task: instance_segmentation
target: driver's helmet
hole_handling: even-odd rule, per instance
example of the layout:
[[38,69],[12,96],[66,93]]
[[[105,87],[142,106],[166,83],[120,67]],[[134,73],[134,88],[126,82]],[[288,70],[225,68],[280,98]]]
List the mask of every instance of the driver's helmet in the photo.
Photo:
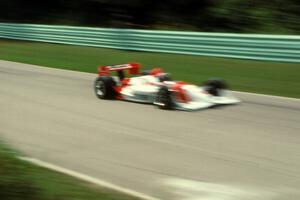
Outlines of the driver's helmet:
[[167,81],[171,81],[172,79],[171,80],[171,75],[168,73],[160,73],[155,76],[159,79],[160,82]]
[[152,68],[154,69],[150,70],[149,74],[155,76],[157,76],[159,74],[164,73],[162,69],[157,67],[158,68]]
[[165,73],[161,68],[154,68],[148,73],[151,75],[157,78],[159,78],[157,79],[161,82],[166,81],[170,81],[171,79],[171,77],[169,73]]

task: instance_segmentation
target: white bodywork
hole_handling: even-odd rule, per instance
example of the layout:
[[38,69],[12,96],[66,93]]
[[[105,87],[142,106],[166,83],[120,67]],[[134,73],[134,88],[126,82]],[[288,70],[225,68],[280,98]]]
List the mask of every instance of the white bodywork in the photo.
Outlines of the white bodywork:
[[[175,105],[174,109],[185,110],[197,110],[219,105],[235,104],[240,102],[240,100],[233,96],[229,90],[224,90],[220,91],[220,96],[214,96],[210,94],[202,87],[190,84],[185,84],[181,87],[185,92],[185,93],[189,98],[190,101],[184,103],[177,100],[174,94],[172,98]],[[122,89],[120,93],[125,100],[137,102],[157,104],[157,102],[155,102],[155,98],[159,89],[163,85],[168,86],[170,89],[177,82],[173,81],[168,81],[160,82],[158,78],[150,75],[145,75],[147,76],[143,76],[131,78],[127,86]]]
[[240,102],[240,100],[233,96],[229,90],[222,90],[220,96],[214,96],[206,92],[203,87],[201,87],[193,85],[184,85],[182,88],[184,89],[190,98],[192,100],[187,103],[185,103],[175,102],[178,107],[178,109],[190,110],[194,110],[206,108],[211,107],[217,105],[224,105],[235,104]]

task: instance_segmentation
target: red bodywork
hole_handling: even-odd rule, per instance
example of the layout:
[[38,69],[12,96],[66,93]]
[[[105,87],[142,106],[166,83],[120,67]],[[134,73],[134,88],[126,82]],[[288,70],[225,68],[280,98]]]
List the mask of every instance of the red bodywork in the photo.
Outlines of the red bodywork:
[[180,102],[185,103],[189,102],[190,100],[190,98],[187,93],[182,87],[185,85],[187,85],[189,84],[181,81],[176,81],[176,84],[172,85],[172,89],[175,94],[176,99]]
[[136,75],[140,74],[140,70],[141,66],[139,63],[127,63],[129,64],[125,64],[110,66],[99,66],[98,68],[98,72],[99,76],[109,76],[111,71],[119,71],[128,70],[129,74],[132,75]]

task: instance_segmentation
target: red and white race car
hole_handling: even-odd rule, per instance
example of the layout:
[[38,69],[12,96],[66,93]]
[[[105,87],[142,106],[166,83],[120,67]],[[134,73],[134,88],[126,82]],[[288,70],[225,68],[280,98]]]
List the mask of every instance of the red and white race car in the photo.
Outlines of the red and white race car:
[[[99,74],[94,83],[94,88],[96,96],[101,99],[116,99],[153,104],[157,105],[157,106],[162,109],[197,110],[214,106],[219,105],[235,104],[241,101],[235,97],[234,97],[228,89],[224,81],[220,79],[211,79],[203,83],[202,87],[180,81],[172,81],[169,74],[164,72],[161,68],[155,68],[149,71],[144,72],[140,72],[141,65],[137,63],[130,63],[111,66],[98,66],[98,73]],[[126,77],[125,75],[126,71],[132,77]],[[112,72],[116,72],[115,76],[111,76]]]

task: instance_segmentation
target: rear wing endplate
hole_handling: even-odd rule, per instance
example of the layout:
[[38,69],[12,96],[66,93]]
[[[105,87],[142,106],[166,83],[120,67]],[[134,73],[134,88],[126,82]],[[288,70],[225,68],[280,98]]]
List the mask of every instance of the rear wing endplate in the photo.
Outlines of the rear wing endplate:
[[98,68],[98,72],[99,76],[105,76],[110,75],[110,72],[115,71],[119,71],[128,70],[128,73],[131,75],[136,75],[140,73],[140,69],[141,65],[138,63],[130,63],[126,64],[115,65],[107,66],[99,66]]

